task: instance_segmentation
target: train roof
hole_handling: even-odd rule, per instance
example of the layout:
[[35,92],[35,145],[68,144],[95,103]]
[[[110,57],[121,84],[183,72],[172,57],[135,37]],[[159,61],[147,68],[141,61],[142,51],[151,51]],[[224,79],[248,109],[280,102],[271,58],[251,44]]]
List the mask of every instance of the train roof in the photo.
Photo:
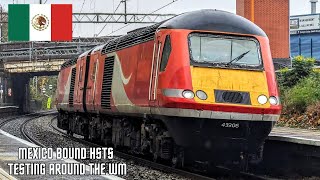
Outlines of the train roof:
[[[149,26],[131,31],[126,35],[116,38],[109,40],[103,47],[101,53],[105,54],[136,45],[154,39],[155,32],[159,29],[181,29],[196,30],[211,31],[232,33],[241,34],[246,34],[262,36],[266,37],[267,36],[263,30],[259,27],[247,19],[235,14],[229,12],[218,10],[209,9],[205,9],[185,13],[181,14],[162,22]],[[73,58],[63,64],[61,68],[65,68],[74,65],[76,62],[76,58]]]
[[235,14],[229,12],[218,10],[208,9],[204,9],[206,10],[201,10],[183,13],[167,20],[144,28],[140,28],[130,32],[126,35],[108,41],[106,45],[102,48],[102,53],[105,54],[109,53],[138,44],[152,40],[154,37],[154,33],[159,29],[184,29],[195,30],[212,31],[232,33],[243,34],[248,34],[262,36],[266,37],[267,36],[263,30],[259,27],[247,19]]
[[263,30],[259,27],[250,21],[245,18],[235,14],[229,12],[218,10],[209,9],[200,10],[184,13],[174,17],[162,23],[158,28],[178,29],[201,30],[208,31],[229,32],[231,33],[246,34],[262,36],[267,36]]

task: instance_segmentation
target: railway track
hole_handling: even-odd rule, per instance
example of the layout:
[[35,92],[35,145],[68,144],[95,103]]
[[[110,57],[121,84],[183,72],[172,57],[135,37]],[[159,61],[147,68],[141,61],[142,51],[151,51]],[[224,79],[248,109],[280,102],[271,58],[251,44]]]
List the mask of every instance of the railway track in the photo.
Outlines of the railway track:
[[[85,141],[81,136],[74,135],[75,137],[69,135],[63,130],[56,127],[56,117],[51,116],[56,112],[46,112],[23,115],[11,117],[4,119],[0,122],[0,129],[16,136],[27,140],[41,147],[51,147],[50,145],[55,145],[52,147],[67,147],[68,143],[72,143],[72,146],[76,147],[82,144],[86,147],[98,147],[100,145]],[[135,168],[140,165],[143,167],[150,167],[149,172],[156,171],[164,173],[154,174],[150,173],[155,177],[159,177],[164,176],[171,177],[167,174],[177,175],[178,177],[192,179],[214,179],[212,178],[221,179],[273,179],[269,177],[256,174],[267,173],[274,177],[287,177],[288,172],[284,172],[280,171],[281,175],[260,169],[259,171],[254,170],[250,173],[238,172],[222,167],[218,167],[214,171],[212,167],[206,172],[215,172],[211,174],[208,174],[197,171],[193,171],[193,169],[189,169],[185,170],[175,169],[165,165],[156,163],[155,162],[137,157],[117,151],[118,152],[114,152],[118,159],[114,161],[123,162],[123,159],[128,160],[131,171],[129,177],[139,177],[139,173],[143,174],[145,169],[143,168]],[[52,136],[43,136],[46,138],[39,138],[38,134],[46,134],[43,130],[46,129],[56,135],[51,139]],[[33,125],[43,121],[42,120],[46,121],[40,126],[45,128],[37,131],[32,131],[35,129]],[[273,163],[272,165],[261,165],[267,169],[276,167]],[[7,131],[9,126],[16,130],[12,132]],[[51,115],[42,119],[38,119],[46,115]],[[297,180],[304,176],[298,176]],[[283,170],[288,168],[284,165]],[[60,141],[56,141],[57,136]],[[131,169],[138,169],[134,171]],[[296,178],[294,175],[292,179]],[[307,177],[309,175],[303,175]],[[61,142],[66,142],[61,144]]]
[[33,113],[22,115],[12,117],[5,120],[0,123],[0,129],[8,123],[12,122],[13,121],[17,121],[23,118],[27,118],[22,123],[19,128],[20,132],[24,139],[25,139],[39,146],[43,146],[40,142],[34,141],[34,139],[26,132],[25,128],[27,123],[33,120],[44,116],[51,115],[56,113],[56,111],[44,111],[46,112],[41,112]]
[[7,119],[0,123],[0,129],[6,124],[11,121],[15,120],[17,117],[14,117]]
[[[178,169],[151,161],[150,160],[138,157],[118,151],[114,151],[115,155],[119,157],[124,159],[131,160],[136,163],[157,170],[168,173],[176,174],[189,179],[198,179],[211,180],[217,177],[208,177],[208,176],[180,169]],[[32,137],[26,128],[27,124],[34,120],[44,116],[52,115],[56,113],[56,111],[47,112],[49,111],[45,112],[28,114],[20,116],[17,116],[7,119],[0,123],[0,129],[6,124],[12,121],[18,120],[22,118],[27,117],[22,123],[19,128],[20,132],[24,139],[25,139],[41,147],[45,147],[45,145],[41,142]],[[234,172],[228,169],[221,167],[216,167],[220,175],[225,179],[229,177],[234,179],[234,173],[237,179],[239,178],[248,179],[271,179],[263,176],[258,176],[253,174],[238,172]],[[53,124],[53,121],[56,120],[56,116],[51,118],[49,126],[63,136],[76,142],[92,147],[101,147],[101,145],[86,141],[83,139],[74,137],[66,133],[65,131],[58,128]]]
[[[40,114],[36,113],[36,114],[20,116],[18,117],[13,117],[6,120],[1,123],[1,127],[0,128],[3,127],[3,129],[10,124],[10,126],[15,126],[14,129],[16,129],[16,133],[13,133],[15,136],[22,138],[35,144],[39,146],[40,147],[49,147],[44,140],[45,139],[40,139],[33,133],[38,131],[30,131],[34,128],[30,128],[33,123],[39,120],[39,118],[49,115],[52,116],[52,113],[42,113]],[[62,136],[69,141],[74,141],[75,143],[78,139],[71,138],[68,136],[63,135],[63,131],[62,133],[56,133],[54,129],[50,128],[53,132],[54,131],[57,136]],[[96,147],[97,146],[92,143],[87,142],[83,141],[77,141],[80,143],[86,146]],[[48,124],[46,124],[46,127],[49,128]],[[56,119],[56,115],[53,119],[52,120]],[[12,121],[16,121],[17,122],[12,122]],[[18,132],[19,136],[17,136]]]
[[[194,173],[180,169],[178,169],[168,166],[161,164],[145,159],[128,154],[122,152],[116,151],[113,152],[119,157],[124,159],[128,159],[140,164],[162,171],[170,173],[174,173],[185,177],[191,179],[195,179],[212,180],[216,178],[206,176],[204,175]],[[234,174],[236,173],[237,177],[235,178],[253,179],[266,180],[270,180],[270,178],[266,177],[243,172],[234,172],[232,170],[222,167],[214,167],[220,172],[218,173],[222,173],[226,176],[229,176],[230,174]],[[101,147],[101,145],[86,141],[82,139],[74,137],[68,134],[63,130],[60,129],[54,125],[53,126],[53,121],[57,118],[55,117],[51,119],[50,127],[51,127],[58,132],[64,136],[80,143],[85,144],[92,147]]]
[[[51,114],[56,113],[55,109],[54,111],[47,111],[43,112],[31,113],[23,115],[19,115],[17,116],[11,117],[1,122],[0,123],[0,129],[6,124],[10,122],[24,117],[29,117],[30,115],[30,119],[33,119],[43,116],[45,116]],[[28,121],[29,119],[25,120]]]
[[42,116],[35,116],[37,117],[33,117],[26,120],[24,122],[20,127],[20,131],[21,133],[24,137],[24,138],[33,143],[41,147],[45,147],[42,143],[36,140],[29,135],[26,130],[26,125],[31,121],[40,117]]

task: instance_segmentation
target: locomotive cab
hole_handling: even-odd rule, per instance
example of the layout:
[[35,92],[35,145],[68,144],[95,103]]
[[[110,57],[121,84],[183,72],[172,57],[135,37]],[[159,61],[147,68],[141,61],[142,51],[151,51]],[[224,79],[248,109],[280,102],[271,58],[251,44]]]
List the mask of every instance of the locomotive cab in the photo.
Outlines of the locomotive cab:
[[[167,21],[162,25],[156,35],[157,39],[155,44],[154,63],[159,72],[159,76],[153,79],[155,87],[151,86],[150,99],[154,100],[157,108],[150,109],[154,116],[160,119],[165,123],[178,145],[185,147],[200,149],[216,154],[229,152],[247,152],[260,155],[264,140],[270,132],[275,122],[279,118],[281,107],[279,100],[279,96],[268,39],[265,33],[257,26],[245,19],[227,12],[208,10],[193,16],[192,13],[180,16],[180,21]],[[213,15],[219,15],[215,20],[207,20]]]

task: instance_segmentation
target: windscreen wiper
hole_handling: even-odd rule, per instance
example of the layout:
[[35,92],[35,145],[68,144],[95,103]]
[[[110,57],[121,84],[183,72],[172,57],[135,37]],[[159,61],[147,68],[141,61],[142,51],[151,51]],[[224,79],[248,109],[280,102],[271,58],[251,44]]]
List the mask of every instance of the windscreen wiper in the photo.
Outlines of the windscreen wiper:
[[232,64],[233,62],[237,62],[243,58],[244,56],[250,52],[250,50],[240,55],[229,62],[227,64],[228,66]]

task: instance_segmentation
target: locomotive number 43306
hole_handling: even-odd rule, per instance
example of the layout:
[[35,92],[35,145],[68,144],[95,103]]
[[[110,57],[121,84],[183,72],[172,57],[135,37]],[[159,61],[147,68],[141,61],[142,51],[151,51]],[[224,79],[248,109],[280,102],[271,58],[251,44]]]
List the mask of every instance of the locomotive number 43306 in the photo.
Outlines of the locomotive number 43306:
[[221,127],[228,128],[235,128],[236,129],[240,127],[239,123],[223,123],[222,122]]

